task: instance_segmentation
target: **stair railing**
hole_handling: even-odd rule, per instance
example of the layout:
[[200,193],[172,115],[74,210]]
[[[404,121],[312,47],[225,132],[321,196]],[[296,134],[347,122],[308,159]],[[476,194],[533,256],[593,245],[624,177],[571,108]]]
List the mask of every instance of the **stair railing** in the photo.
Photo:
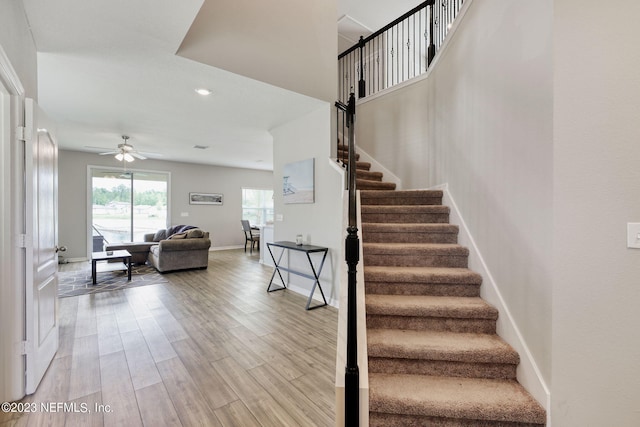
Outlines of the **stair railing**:
[[[348,221],[347,234],[345,242],[345,260],[348,268],[347,275],[347,334],[345,380],[345,427],[355,427],[359,425],[359,369],[357,359],[357,302],[356,295],[357,285],[356,274],[360,256],[359,249],[360,243],[358,237],[356,195],[356,167],[355,144],[355,111],[356,105],[355,94],[351,92],[348,103],[336,102],[338,114],[342,114],[343,134],[344,138],[344,126],[348,130],[347,135],[348,159],[346,163],[348,179]],[[340,126],[338,126],[338,141],[340,141]]]
[[339,99],[347,99],[351,88],[358,86],[358,98],[363,98],[420,75],[427,71],[458,13],[464,4],[464,0],[427,0],[369,36],[360,38],[359,42],[338,56],[339,82]]

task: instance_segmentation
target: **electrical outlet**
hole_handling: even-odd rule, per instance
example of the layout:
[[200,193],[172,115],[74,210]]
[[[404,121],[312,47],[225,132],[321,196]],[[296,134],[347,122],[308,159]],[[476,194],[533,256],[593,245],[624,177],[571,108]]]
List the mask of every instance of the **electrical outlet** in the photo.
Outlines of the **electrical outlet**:
[[627,223],[627,248],[640,248],[640,223]]

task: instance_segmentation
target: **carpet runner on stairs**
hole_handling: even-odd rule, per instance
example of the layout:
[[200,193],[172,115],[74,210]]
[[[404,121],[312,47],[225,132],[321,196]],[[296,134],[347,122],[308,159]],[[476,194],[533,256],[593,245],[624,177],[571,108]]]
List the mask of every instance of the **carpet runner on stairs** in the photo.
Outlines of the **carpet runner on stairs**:
[[421,190],[397,191],[394,184],[384,183],[381,175],[368,173],[370,165],[363,166],[358,161],[356,186],[361,192],[361,211],[370,391],[370,427],[436,426],[441,427],[521,427],[544,426],[546,421],[545,411],[516,380],[516,368],[519,362],[519,355],[496,334],[497,310],[480,298],[481,276],[467,268],[468,249],[457,244],[458,227],[449,223],[449,208],[442,205],[442,192]]

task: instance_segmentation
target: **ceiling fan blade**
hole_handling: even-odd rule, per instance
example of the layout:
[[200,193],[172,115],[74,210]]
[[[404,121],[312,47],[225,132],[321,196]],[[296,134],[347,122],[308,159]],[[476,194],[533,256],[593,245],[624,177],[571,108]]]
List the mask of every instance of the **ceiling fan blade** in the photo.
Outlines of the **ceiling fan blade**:
[[117,154],[120,152],[118,151],[108,151],[110,152],[97,153],[100,155],[112,155]]
[[164,155],[160,153],[143,151],[135,151],[138,153],[144,156],[149,157],[163,157]]
[[93,150],[104,151],[108,151],[112,150],[112,148],[91,146],[85,146],[83,147],[89,149]]
[[135,157],[141,160],[144,160],[148,158],[144,156],[138,153],[138,152],[133,151],[128,153]]

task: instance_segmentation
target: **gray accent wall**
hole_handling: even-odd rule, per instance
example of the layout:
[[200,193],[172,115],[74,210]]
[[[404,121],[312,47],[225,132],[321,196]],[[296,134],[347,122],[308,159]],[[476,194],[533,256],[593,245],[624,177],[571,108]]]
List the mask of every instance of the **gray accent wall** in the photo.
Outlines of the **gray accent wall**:
[[[250,188],[273,189],[273,172],[267,171],[153,160],[148,159],[143,161],[138,160],[127,165],[131,169],[161,171],[170,173],[170,225],[181,224],[196,225],[209,232],[212,242],[212,249],[244,245],[244,235],[242,231],[240,221],[242,213],[242,188]],[[59,242],[68,248],[64,258],[86,258],[88,253],[87,248],[87,233],[90,226],[87,214],[87,169],[89,165],[111,167],[122,171],[123,165],[111,156],[100,156],[95,154],[64,150],[59,152]],[[189,205],[188,192],[223,193],[223,205]],[[188,213],[188,218],[180,215],[184,212]]]

